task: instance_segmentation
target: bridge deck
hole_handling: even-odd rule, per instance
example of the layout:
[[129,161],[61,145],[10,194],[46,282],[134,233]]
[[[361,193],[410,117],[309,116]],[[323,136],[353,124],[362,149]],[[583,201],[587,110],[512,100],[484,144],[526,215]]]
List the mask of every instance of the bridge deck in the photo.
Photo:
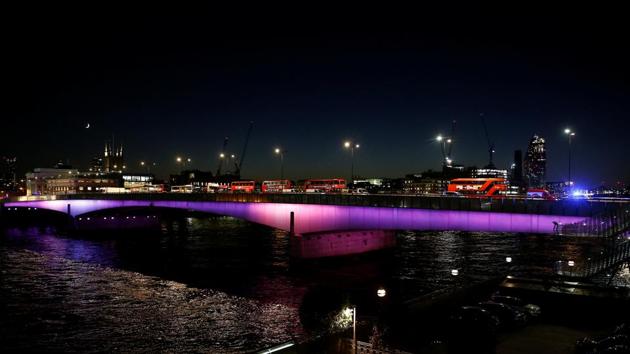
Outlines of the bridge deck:
[[101,200],[141,200],[170,201],[198,201],[297,204],[331,205],[344,206],[363,206],[393,208],[405,208],[439,210],[484,211],[506,213],[549,215],[582,216],[588,217],[618,208],[620,202],[616,201],[609,202],[582,200],[566,200],[556,201],[509,198],[473,198],[407,195],[378,195],[291,193],[276,194],[272,193],[259,194],[209,193],[146,193],[102,194],[92,193],[90,194],[72,194],[55,196],[56,200],[96,199]]

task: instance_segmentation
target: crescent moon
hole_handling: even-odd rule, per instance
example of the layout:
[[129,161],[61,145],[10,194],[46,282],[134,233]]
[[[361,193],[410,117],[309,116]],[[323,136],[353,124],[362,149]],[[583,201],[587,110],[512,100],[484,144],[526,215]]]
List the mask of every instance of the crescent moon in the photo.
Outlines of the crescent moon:
[[90,123],[87,123],[86,127],[84,128],[89,129],[90,127]]

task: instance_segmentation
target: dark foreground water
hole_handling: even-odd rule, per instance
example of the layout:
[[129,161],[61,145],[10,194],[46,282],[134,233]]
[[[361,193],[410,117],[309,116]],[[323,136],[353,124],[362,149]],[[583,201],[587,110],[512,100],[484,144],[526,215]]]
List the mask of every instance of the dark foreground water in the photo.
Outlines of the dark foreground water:
[[[361,315],[368,319],[376,313],[382,302],[395,303],[446,287],[459,286],[505,274],[528,275],[549,272],[551,264],[557,260],[579,259],[599,252],[599,242],[585,238],[563,239],[538,235],[449,232],[399,232],[397,249],[379,254],[299,264],[288,259],[288,233],[225,217],[178,217],[162,220],[160,229],[151,232],[114,232],[96,235],[88,233],[64,234],[51,227],[13,227],[6,230],[0,240],[0,341],[3,352],[47,351],[106,352],[247,352],[292,340],[305,341],[325,333],[327,329],[321,322],[321,314],[350,303],[357,305]],[[387,296],[382,300],[375,295],[378,288],[387,289]],[[459,276],[452,276],[452,269],[458,269]],[[512,257],[513,263],[506,263],[506,257]]]

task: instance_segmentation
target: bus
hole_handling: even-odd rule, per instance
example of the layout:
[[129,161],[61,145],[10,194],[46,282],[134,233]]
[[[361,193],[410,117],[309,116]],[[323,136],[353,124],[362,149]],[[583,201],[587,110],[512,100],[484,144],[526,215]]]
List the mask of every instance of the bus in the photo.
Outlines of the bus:
[[233,181],[230,185],[230,190],[234,193],[253,193],[255,189],[256,183],[255,181]]
[[507,190],[506,180],[503,178],[458,178],[450,181],[447,190],[449,192],[456,192],[465,196],[480,197],[487,197],[504,196]]
[[347,189],[345,179],[339,178],[334,178],[332,179],[309,179],[304,182],[303,188],[305,192],[310,193],[320,193],[322,192],[327,193],[342,192]]
[[292,182],[289,180],[268,180],[262,182],[261,191],[264,193],[278,193],[287,192],[292,190]]
[[193,191],[193,186],[191,185],[174,185],[170,187],[170,191],[173,193],[192,193]]

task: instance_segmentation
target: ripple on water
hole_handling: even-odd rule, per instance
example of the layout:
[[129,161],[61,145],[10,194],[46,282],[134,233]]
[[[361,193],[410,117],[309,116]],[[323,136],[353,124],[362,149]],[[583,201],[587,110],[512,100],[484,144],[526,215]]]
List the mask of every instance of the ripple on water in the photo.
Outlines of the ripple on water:
[[127,271],[108,268],[24,250],[0,249],[0,264],[2,271],[0,286],[0,298],[6,311],[0,322],[3,347],[9,351],[69,351],[92,352],[124,351],[137,352],[245,352],[300,338],[303,334],[296,308],[280,304],[264,303],[211,290],[192,288],[180,283]]

